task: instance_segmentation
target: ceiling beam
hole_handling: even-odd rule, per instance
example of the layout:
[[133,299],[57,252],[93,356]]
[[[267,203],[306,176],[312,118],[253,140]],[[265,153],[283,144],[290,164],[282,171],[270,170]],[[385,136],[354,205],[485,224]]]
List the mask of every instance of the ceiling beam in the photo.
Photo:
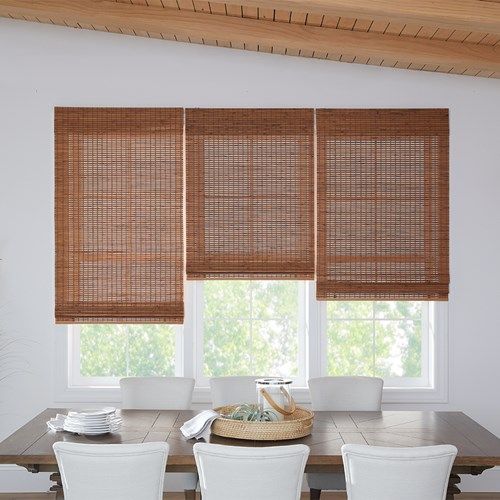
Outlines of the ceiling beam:
[[106,0],[0,0],[0,16],[22,16],[48,18],[55,22],[74,21],[86,24],[118,27],[130,30],[169,34],[186,37],[195,37],[229,42],[248,43],[315,51],[369,58],[381,58],[417,64],[444,65],[500,72],[500,47],[397,36],[384,34],[360,32],[217,15],[157,7],[127,4]]
[[289,11],[295,11],[353,18],[409,23],[431,27],[439,27],[458,30],[472,31],[496,34],[500,34],[500,3],[495,1],[479,0],[223,0],[228,4]]

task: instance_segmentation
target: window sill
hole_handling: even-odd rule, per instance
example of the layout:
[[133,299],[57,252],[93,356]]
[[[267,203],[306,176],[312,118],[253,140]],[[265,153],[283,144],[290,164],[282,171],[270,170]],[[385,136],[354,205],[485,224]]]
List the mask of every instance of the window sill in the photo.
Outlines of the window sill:
[[[68,387],[62,390],[56,395],[55,402],[64,404],[69,403],[111,403],[119,405],[121,401],[120,392],[118,387],[94,387],[76,386],[74,387]],[[447,403],[448,399],[447,391],[443,388],[439,390],[435,388],[384,388],[383,397],[383,404],[414,404]],[[211,404],[210,391],[208,387],[196,387],[193,394],[193,405],[198,406],[205,406]],[[310,405],[309,389],[305,387],[297,387],[292,390],[297,403],[304,405]]]

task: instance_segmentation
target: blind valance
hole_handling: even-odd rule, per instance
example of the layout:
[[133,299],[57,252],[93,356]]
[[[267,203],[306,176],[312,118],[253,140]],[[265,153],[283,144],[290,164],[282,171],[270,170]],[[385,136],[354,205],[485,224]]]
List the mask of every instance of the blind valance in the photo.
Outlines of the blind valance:
[[95,108],[55,108],[55,210],[56,240],[56,323],[94,322],[147,323],[181,323],[183,319],[183,117],[183,109]]
[[312,109],[186,109],[187,246],[187,278],[192,279],[314,279],[314,117]]
[[449,273],[448,264],[448,111],[440,109],[391,109],[371,110],[349,109],[326,109],[317,111],[318,176],[317,209],[317,296],[319,300],[445,300],[448,296]]

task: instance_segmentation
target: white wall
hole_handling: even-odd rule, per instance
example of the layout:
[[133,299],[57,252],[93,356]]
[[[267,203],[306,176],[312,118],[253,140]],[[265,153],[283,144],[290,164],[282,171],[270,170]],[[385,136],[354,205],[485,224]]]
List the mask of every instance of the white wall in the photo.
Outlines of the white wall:
[[[433,408],[462,410],[500,436],[500,265],[500,81],[354,65],[197,46],[6,20],[0,22],[0,330],[17,339],[22,372],[0,383],[0,440],[44,408],[54,404],[54,346],[57,341],[53,320],[54,273],[53,214],[53,106],[73,106],[344,107],[450,107],[451,126],[451,292],[449,310],[449,402]],[[466,489],[500,491],[500,474],[495,471],[467,481]]]

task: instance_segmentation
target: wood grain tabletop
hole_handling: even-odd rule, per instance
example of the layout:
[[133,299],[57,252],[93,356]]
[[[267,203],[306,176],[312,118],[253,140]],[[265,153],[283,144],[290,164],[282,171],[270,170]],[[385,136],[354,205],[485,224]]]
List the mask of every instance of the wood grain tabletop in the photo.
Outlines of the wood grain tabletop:
[[[210,442],[228,445],[251,446],[265,446],[301,443],[308,445],[311,450],[308,462],[308,470],[315,470],[342,465],[341,446],[345,443],[354,443],[384,446],[408,447],[441,444],[453,444],[459,449],[455,465],[464,468],[464,474],[467,467],[483,469],[500,465],[500,439],[466,415],[460,412],[383,411],[379,412],[316,412],[312,435],[292,441],[269,442],[247,441],[211,436]],[[0,463],[36,466],[57,464],[52,448],[53,442],[60,441],[80,443],[137,443],[157,441],[167,441],[170,446],[167,470],[177,471],[194,469],[195,464],[192,447],[196,440],[185,440],[180,431],[181,424],[195,415],[198,411],[156,410],[120,410],[124,425],[119,432],[95,437],[76,435],[65,432],[48,431],[46,422],[57,413],[67,413],[68,409],[59,408],[45,410],[0,443]]]

